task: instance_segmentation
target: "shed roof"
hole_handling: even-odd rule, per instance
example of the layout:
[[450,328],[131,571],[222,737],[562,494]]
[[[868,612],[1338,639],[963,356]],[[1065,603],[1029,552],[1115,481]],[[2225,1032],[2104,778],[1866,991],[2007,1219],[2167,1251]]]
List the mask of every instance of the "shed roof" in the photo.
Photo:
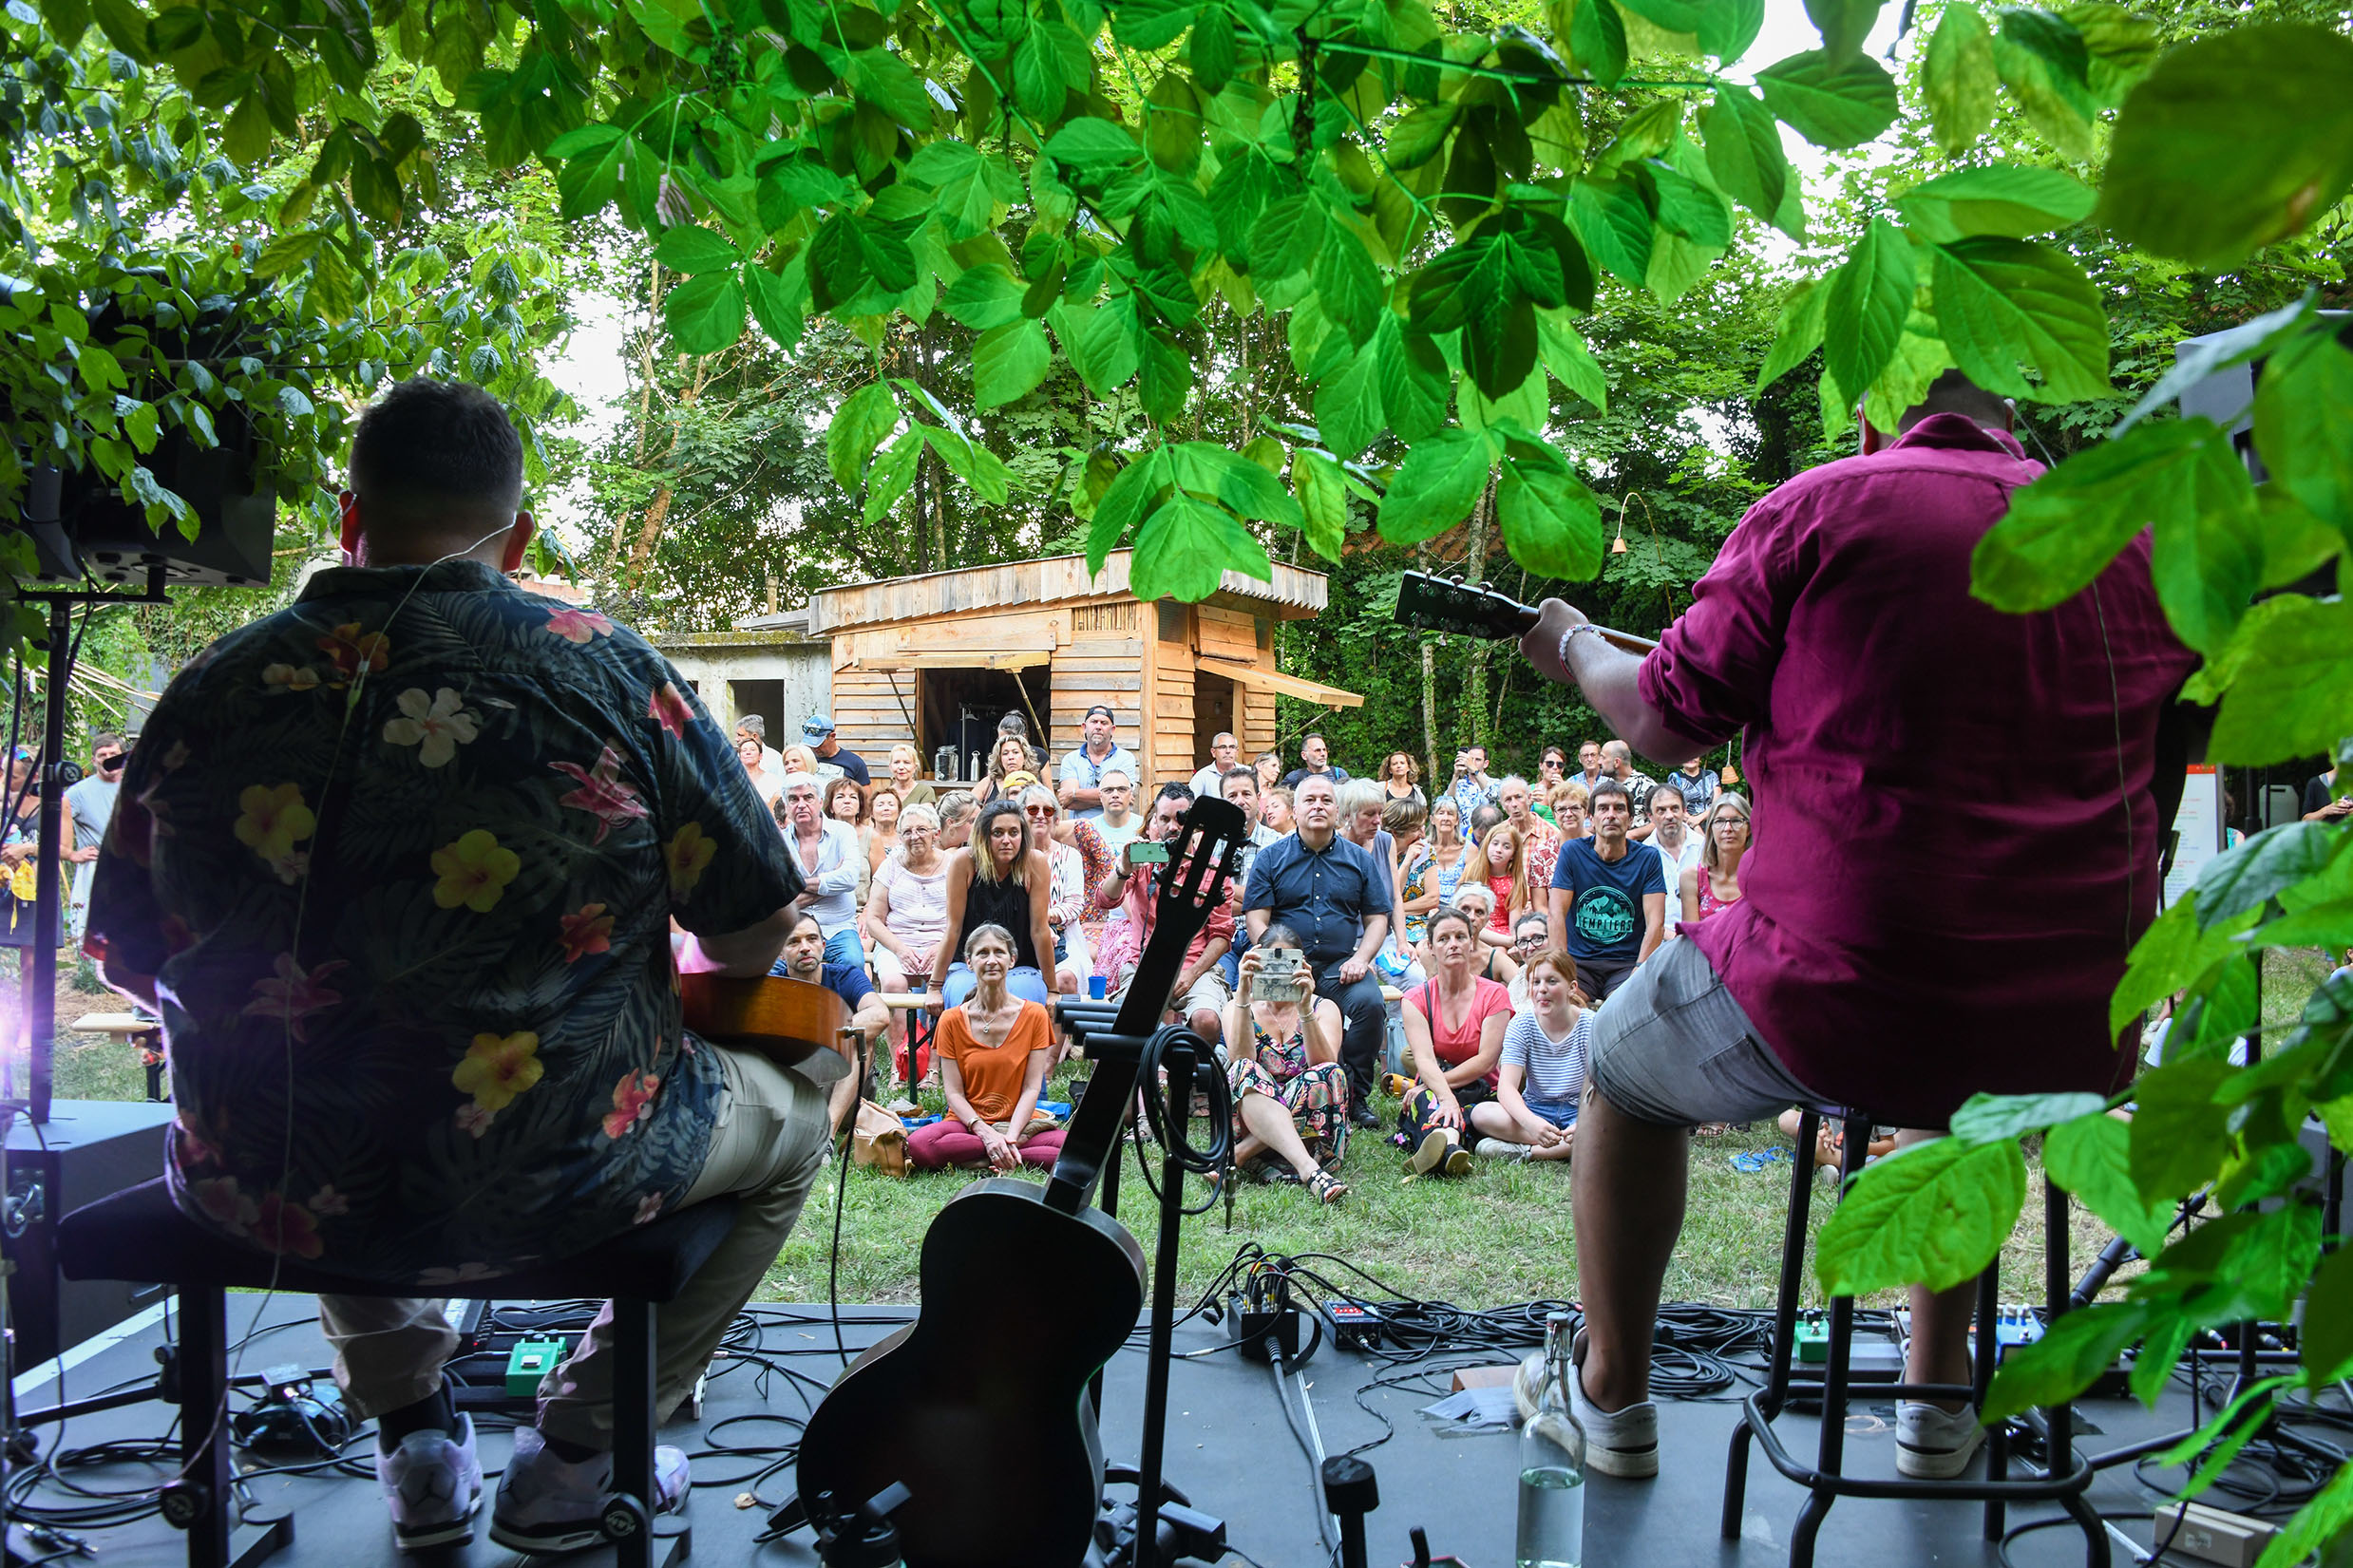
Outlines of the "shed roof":
[[[1111,552],[1101,574],[1089,576],[1084,556],[1064,556],[849,584],[823,590],[811,596],[807,609],[809,633],[823,636],[847,628],[1007,607],[1028,607],[1076,600],[1133,597],[1129,581],[1132,551]],[[1326,578],[1320,574],[1275,562],[1270,582],[1227,572],[1208,602],[1285,619],[1302,618],[1319,613],[1327,603]]]

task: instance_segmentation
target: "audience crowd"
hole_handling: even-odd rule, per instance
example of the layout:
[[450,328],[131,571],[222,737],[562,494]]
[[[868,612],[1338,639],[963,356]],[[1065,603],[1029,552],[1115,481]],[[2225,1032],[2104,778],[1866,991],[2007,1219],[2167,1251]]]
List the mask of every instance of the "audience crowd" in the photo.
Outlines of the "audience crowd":
[[[1569,1160],[1594,1010],[1678,933],[1737,901],[1751,808],[1720,773],[1697,757],[1653,780],[1617,739],[1542,747],[1533,778],[1497,771],[1488,747],[1464,746],[1440,787],[1401,749],[1360,777],[1334,759],[1324,735],[1302,736],[1295,766],[1274,750],[1246,758],[1235,734],[1219,732],[1196,772],[1153,785],[1105,705],[1085,712],[1079,745],[1051,764],[1017,713],[1002,722],[983,778],[969,786],[922,781],[916,747],[897,745],[880,773],[838,743],[830,717],[812,715],[782,755],[769,748],[758,715],[738,724],[737,752],[808,882],[799,905],[806,930],[777,970],[829,985],[879,1047],[866,1089],[884,1098],[936,1088],[949,1109],[910,1139],[915,1166],[1050,1164],[1056,1143],[1039,1087],[1068,1048],[1050,1011],[1054,996],[1124,997],[1152,928],[1159,879],[1191,803],[1212,792],[1239,807],[1248,826],[1226,898],[1187,949],[1169,1010],[1215,1046],[1229,1076],[1239,1165],[1337,1201],[1347,1190],[1338,1173],[1351,1131],[1388,1134],[1421,1175],[1461,1175],[1480,1160]],[[1268,954],[1299,954],[1289,983],[1258,984]],[[857,1085],[845,1081],[832,1097],[837,1125],[855,1109]],[[1375,1107],[1383,1089],[1400,1103],[1393,1121]]]

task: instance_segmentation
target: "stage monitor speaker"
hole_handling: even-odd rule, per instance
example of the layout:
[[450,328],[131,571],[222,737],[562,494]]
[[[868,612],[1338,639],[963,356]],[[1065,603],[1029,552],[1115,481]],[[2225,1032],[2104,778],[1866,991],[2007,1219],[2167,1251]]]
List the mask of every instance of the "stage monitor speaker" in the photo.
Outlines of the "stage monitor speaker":
[[50,1121],[38,1129],[18,1119],[10,1124],[7,1141],[7,1224],[0,1228],[0,1252],[9,1263],[7,1287],[13,1373],[32,1368],[100,1333],[164,1296],[169,1287],[112,1281],[64,1281],[57,1272],[55,1238],[61,1218],[79,1207],[163,1174],[164,1129],[175,1113],[169,1103],[59,1100],[53,1103]]
[[[2230,433],[2233,444],[2256,483],[2266,482],[2270,476],[2253,447],[2250,408],[2267,361],[2256,359],[2225,368],[2182,388],[2178,405],[2184,418],[2207,417]],[[2186,338],[2176,345],[2177,363],[2215,338],[2227,335],[2220,332]],[[2335,323],[2342,331],[2353,331],[2353,312],[2320,311],[2318,319]]]

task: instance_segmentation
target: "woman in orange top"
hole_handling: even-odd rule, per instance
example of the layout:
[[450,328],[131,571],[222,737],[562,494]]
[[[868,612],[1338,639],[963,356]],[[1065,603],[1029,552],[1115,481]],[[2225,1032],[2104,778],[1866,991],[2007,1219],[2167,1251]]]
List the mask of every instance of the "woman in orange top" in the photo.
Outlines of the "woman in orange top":
[[978,983],[966,1002],[942,1013],[933,1039],[946,1098],[947,1117],[913,1132],[906,1147],[911,1165],[925,1170],[984,1162],[998,1174],[1027,1164],[1050,1169],[1058,1156],[1064,1134],[1060,1128],[1026,1133],[1055,1047],[1049,1015],[1043,1005],[1011,994],[1005,984],[1015,960],[1014,937],[1001,926],[985,922],[974,928],[966,940],[964,960]]

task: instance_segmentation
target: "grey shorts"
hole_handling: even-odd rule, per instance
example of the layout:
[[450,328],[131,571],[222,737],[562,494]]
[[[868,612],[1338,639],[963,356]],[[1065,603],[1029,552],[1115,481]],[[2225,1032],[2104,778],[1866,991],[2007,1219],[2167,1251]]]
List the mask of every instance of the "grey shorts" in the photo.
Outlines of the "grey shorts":
[[1822,1105],[1826,1101],[1789,1073],[1694,942],[1678,938],[1641,965],[1598,1011],[1588,1067],[1588,1084],[1618,1109],[1638,1120],[1664,1126],[1772,1118],[1793,1105]]

